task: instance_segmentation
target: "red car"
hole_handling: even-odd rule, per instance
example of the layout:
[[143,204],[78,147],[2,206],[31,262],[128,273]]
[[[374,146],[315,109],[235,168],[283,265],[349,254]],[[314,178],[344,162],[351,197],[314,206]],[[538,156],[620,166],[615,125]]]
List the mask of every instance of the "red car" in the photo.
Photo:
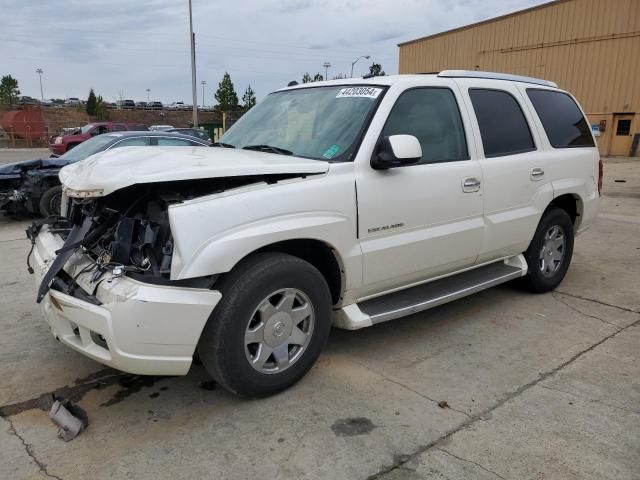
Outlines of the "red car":
[[51,152],[57,155],[61,155],[81,143],[100,134],[121,131],[147,131],[148,129],[145,125],[141,124],[105,122],[98,122],[88,124],[67,135],[62,135],[55,137],[49,146]]

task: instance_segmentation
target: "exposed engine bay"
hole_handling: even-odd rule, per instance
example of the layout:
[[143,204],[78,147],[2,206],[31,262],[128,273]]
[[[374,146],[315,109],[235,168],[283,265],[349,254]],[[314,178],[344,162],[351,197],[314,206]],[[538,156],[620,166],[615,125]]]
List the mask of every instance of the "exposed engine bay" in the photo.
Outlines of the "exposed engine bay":
[[[106,196],[93,199],[69,198],[65,217],[52,217],[34,222],[26,233],[33,243],[43,225],[48,225],[48,230],[59,235],[65,240],[64,246],[55,252],[57,256],[49,268],[40,286],[37,299],[39,303],[50,288],[55,288],[72,295],[77,291],[76,279],[81,275],[90,275],[92,284],[97,286],[107,272],[111,278],[126,275],[140,281],[158,284],[176,284],[187,286],[210,287],[216,278],[195,279],[176,281],[170,281],[171,263],[174,247],[169,221],[168,210],[171,205],[195,198],[259,182],[272,183],[298,175],[273,175],[269,176],[248,176],[138,184],[116,191]],[[91,262],[72,278],[62,269],[72,255],[80,250]]]

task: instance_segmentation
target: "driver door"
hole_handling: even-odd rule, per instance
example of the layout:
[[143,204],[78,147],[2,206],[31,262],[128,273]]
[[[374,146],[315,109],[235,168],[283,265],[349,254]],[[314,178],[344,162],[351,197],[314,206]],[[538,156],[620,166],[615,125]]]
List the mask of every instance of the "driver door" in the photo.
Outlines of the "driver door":
[[472,266],[475,262],[482,245],[484,230],[482,195],[482,174],[480,166],[473,154],[473,142],[467,133],[472,130],[458,108],[462,104],[453,84],[452,88],[432,87],[418,87],[405,90],[397,97],[379,137],[401,134],[414,135],[421,144],[423,156],[416,164],[384,170],[374,170],[369,163],[360,162],[357,169],[357,183],[359,234],[363,256],[363,295],[377,293]]

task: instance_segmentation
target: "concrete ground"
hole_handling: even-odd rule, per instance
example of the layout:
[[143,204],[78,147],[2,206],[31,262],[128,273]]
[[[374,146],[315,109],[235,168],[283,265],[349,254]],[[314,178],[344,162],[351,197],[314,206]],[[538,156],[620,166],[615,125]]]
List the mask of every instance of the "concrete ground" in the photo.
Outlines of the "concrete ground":
[[[327,350],[307,377],[289,391],[262,401],[241,400],[216,387],[198,365],[183,378],[142,378],[111,371],[57,343],[46,328],[35,303],[33,281],[24,268],[29,244],[24,238],[25,220],[0,219],[0,301],[2,305],[0,366],[0,479],[224,478],[403,479],[640,479],[640,172],[638,160],[606,160],[605,192],[600,216],[590,230],[577,239],[573,263],[567,277],[556,292],[543,295],[527,294],[512,284],[499,287],[439,308],[358,332],[333,330]],[[69,444],[60,439],[42,407],[41,395],[53,391],[74,399],[87,411],[91,422],[88,429]]]

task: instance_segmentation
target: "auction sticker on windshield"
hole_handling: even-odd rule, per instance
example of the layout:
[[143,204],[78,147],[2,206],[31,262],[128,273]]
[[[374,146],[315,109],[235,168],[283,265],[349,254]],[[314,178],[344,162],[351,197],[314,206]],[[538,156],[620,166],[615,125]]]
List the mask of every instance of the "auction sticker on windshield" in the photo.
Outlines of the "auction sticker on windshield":
[[382,91],[382,88],[368,87],[350,87],[341,89],[336,98],[360,97],[369,98],[377,98]]

